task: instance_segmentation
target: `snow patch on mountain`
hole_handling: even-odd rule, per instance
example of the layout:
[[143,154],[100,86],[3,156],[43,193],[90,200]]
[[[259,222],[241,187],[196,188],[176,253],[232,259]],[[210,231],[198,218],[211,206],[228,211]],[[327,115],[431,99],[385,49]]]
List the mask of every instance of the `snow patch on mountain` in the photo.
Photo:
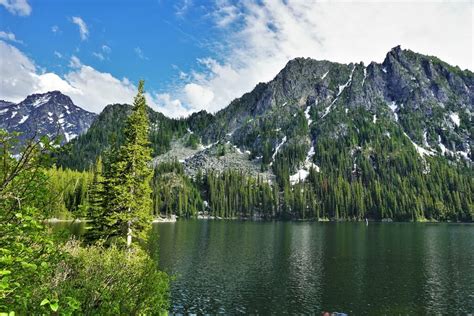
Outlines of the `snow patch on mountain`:
[[421,146],[420,146],[417,144],[404,132],[404,134],[410,141],[414,146],[419,155],[420,155],[423,159],[425,155],[428,156],[432,156],[436,154],[433,151],[426,149]]
[[333,106],[338,99],[339,97],[346,88],[351,84],[353,75],[355,68],[355,64],[352,69],[351,73],[348,80],[345,84],[339,86],[339,91],[336,97],[331,103],[325,110],[321,118],[323,118],[328,115]]
[[459,114],[457,113],[451,113],[450,116],[451,119],[454,124],[459,127],[460,125],[460,121]]
[[284,144],[287,140],[287,138],[288,137],[284,136],[281,142],[282,143],[279,143],[275,149],[275,151],[272,156],[272,161],[270,162],[270,166],[272,165],[274,160],[275,160],[277,154],[280,149]]
[[43,96],[33,101],[35,102],[31,103],[31,106],[36,107],[38,107],[48,102],[51,98],[51,96],[47,94]]
[[18,124],[23,124],[29,117],[29,115],[24,115],[26,116],[23,116],[21,120],[20,120]]
[[399,122],[398,121],[398,116],[397,112],[398,110],[398,106],[395,101],[392,101],[392,102],[388,104],[388,105],[390,109],[393,113],[395,118],[395,121]]
[[299,169],[298,172],[292,175],[290,175],[289,180],[290,180],[290,184],[293,185],[301,181],[302,183],[306,179],[309,174],[309,172],[308,171],[304,169]]
[[365,81],[367,77],[367,70],[365,66],[363,70],[364,74],[364,75],[362,83],[362,88],[364,85]]
[[311,107],[312,106],[308,105],[304,113],[305,113],[305,116],[307,120],[308,128],[311,125],[312,121],[310,117],[310,114],[309,113],[311,109]]
[[311,144],[311,146],[307,154],[304,164],[303,168],[299,169],[295,174],[289,176],[290,183],[293,185],[300,182],[304,182],[308,175],[309,175],[311,168],[314,168],[316,172],[319,172],[320,170],[319,166],[318,166],[312,162],[312,159],[315,154],[314,144]]

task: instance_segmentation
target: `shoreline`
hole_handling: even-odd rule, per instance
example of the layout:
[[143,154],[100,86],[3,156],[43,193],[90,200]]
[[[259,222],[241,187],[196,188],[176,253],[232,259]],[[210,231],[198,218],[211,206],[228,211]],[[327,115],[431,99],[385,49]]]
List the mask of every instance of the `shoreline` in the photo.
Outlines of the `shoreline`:
[[[276,219],[254,218],[241,218],[237,217],[225,218],[217,216],[207,215],[201,215],[194,217],[180,219],[177,215],[173,215],[170,217],[156,217],[151,221],[153,224],[158,223],[174,223],[178,221],[191,220],[238,220],[243,221],[266,222],[276,221],[287,222],[305,222],[328,223],[351,222],[356,223],[365,222],[365,219],[361,220],[347,219],[340,219],[338,220],[325,218],[315,219]],[[368,224],[373,223],[427,223],[431,224],[436,223],[474,223],[472,222],[431,220],[425,219],[417,221],[399,221],[391,219],[384,219],[380,220],[368,219]],[[91,221],[88,219],[68,219],[51,218],[42,220],[43,223],[84,223]]]
[[43,223],[52,223],[69,222],[75,222],[79,223],[84,222],[88,222],[91,220],[85,219],[78,219],[80,218],[72,219],[65,219],[53,218],[50,218],[42,220]]

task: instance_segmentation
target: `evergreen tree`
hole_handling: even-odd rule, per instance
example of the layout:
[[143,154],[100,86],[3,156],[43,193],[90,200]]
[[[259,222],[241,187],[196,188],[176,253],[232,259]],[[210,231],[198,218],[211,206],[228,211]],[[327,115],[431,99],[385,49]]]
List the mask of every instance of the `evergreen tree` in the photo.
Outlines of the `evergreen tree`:
[[150,182],[152,174],[151,164],[151,150],[149,144],[149,124],[146,101],[144,94],[144,82],[140,81],[137,94],[134,100],[132,112],[127,119],[124,130],[125,142],[119,149],[116,155],[110,157],[109,165],[105,174],[104,193],[105,217],[106,225],[102,235],[105,239],[127,237],[127,247],[131,244],[132,237],[143,238],[150,225],[152,204]]
[[89,205],[87,214],[90,221],[88,229],[85,235],[85,238],[90,241],[97,240],[100,236],[101,232],[105,230],[104,223],[105,225],[105,221],[103,221],[105,205],[104,204],[104,182],[102,160],[100,155],[93,169],[93,178],[92,182],[89,187]]

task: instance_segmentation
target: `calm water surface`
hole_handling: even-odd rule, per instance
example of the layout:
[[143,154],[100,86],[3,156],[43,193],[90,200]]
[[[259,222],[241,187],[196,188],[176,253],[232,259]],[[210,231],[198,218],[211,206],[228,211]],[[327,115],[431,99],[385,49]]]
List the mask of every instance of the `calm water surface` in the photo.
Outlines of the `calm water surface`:
[[157,243],[152,244],[155,250],[159,247],[160,267],[176,277],[171,289],[172,303],[171,312],[180,313],[309,313],[319,313],[323,311],[337,311],[352,314],[465,314],[474,312],[474,226],[470,224],[451,224],[371,223],[367,226],[362,223],[314,223],[222,221],[191,220],[174,223],[163,223],[154,225],[154,235],[159,237]]

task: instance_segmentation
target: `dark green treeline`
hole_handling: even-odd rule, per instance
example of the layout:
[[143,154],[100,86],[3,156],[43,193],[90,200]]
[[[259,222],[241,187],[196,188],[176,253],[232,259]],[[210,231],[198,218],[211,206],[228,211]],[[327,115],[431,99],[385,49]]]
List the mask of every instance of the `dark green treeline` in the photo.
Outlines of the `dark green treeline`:
[[[389,171],[383,176],[374,173],[370,176],[360,176],[364,174],[370,174],[370,165],[361,163],[349,177],[334,173],[316,172],[313,168],[305,182],[290,185],[288,180],[283,181],[277,177],[276,181],[270,182],[258,177],[252,177],[241,171],[229,170],[222,173],[209,172],[197,174],[194,179],[186,176],[182,164],[176,161],[162,163],[156,166],[152,180],[153,216],[175,214],[181,217],[195,217],[201,212],[214,216],[225,218],[305,219],[358,220],[368,218],[380,220],[386,218],[403,221],[438,220],[473,221],[473,177],[465,169],[446,167],[445,163],[436,158],[430,160],[430,173],[420,173],[394,174]],[[73,213],[80,212],[90,204],[88,191],[83,189],[84,183],[77,187],[79,193],[73,190],[67,192],[65,201],[75,201],[66,207]],[[79,175],[78,183],[91,182],[94,177],[91,172],[75,173],[56,168],[49,173]]]

